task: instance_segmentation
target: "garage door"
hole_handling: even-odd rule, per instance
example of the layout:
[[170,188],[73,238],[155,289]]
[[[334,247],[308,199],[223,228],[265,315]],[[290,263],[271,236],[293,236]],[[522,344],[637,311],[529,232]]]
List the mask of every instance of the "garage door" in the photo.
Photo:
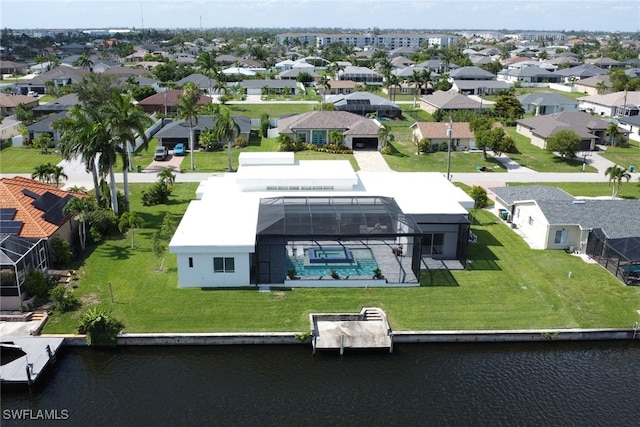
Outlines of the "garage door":
[[354,150],[377,150],[378,144],[378,138],[353,138],[352,144]]

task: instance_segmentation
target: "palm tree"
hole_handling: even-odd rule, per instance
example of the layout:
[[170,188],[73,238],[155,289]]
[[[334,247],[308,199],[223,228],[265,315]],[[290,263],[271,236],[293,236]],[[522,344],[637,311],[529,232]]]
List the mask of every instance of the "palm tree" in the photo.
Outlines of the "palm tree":
[[74,66],[84,68],[90,71],[91,71],[91,67],[93,66],[93,62],[90,58],[87,51],[84,51],[82,55],[78,57],[76,61],[75,60],[73,64]]
[[382,147],[386,146],[391,136],[391,130],[389,126],[385,123],[383,123],[378,129],[378,139],[382,141]]
[[329,132],[329,141],[333,144],[334,144],[338,146],[342,146],[344,143],[344,135],[342,131],[338,130],[333,130]]
[[396,88],[399,88],[401,82],[400,78],[396,75],[391,74],[388,78],[387,82],[389,93],[389,99],[393,102],[395,102],[396,96],[396,92],[397,92]]
[[86,225],[90,212],[96,209],[96,207],[94,199],[87,197],[72,197],[64,208],[64,212],[72,215],[74,220],[79,221],[79,230],[78,228],[80,245],[83,250],[86,248]]
[[176,175],[173,172],[171,168],[167,167],[161,170],[158,174],[158,182],[162,183],[164,185],[170,190],[171,190],[175,182]]
[[605,136],[606,134],[609,138],[609,143],[610,145],[614,145],[614,140],[616,140],[620,136],[620,132],[617,125],[614,123],[610,123],[608,127],[605,131]]
[[612,195],[612,199],[615,198],[621,186],[623,178],[624,180],[625,178],[628,183],[631,177],[626,168],[620,168],[617,164],[609,167],[605,171],[605,176],[609,176],[609,184],[613,183]]
[[203,52],[197,56],[194,65],[200,69],[209,79],[209,95],[213,94],[212,93],[212,75],[216,75],[216,80],[220,80],[218,78],[219,69],[217,64],[215,55],[210,52]]
[[318,79],[318,84],[322,86],[322,90],[321,107],[322,111],[324,109],[325,97],[327,88],[331,88],[329,83],[330,79],[327,75],[323,75]]
[[35,167],[31,175],[31,179],[36,179],[44,183],[51,183],[52,177],[52,172],[54,165],[48,163],[46,164],[42,164]]
[[418,95],[422,86],[423,82],[422,72],[420,71],[414,70],[411,75],[408,79],[409,83],[413,84],[414,86],[414,95],[413,108],[416,108]]
[[145,131],[146,127],[151,124],[151,120],[139,106],[133,103],[133,99],[131,95],[123,95],[119,93],[115,93],[110,101],[105,107],[107,118],[114,139],[118,141],[121,145],[120,152],[122,156],[122,167],[125,201],[125,206],[128,211],[130,203],[128,180],[128,172],[132,167],[132,163],[130,157],[130,153],[136,150],[136,141],[139,137],[142,141],[140,148],[147,150],[149,141]]
[[118,224],[118,227],[121,232],[125,232],[127,230],[131,230],[131,248],[133,249],[135,246],[134,238],[135,234],[135,229],[144,226],[144,220],[133,211],[123,213]]
[[595,87],[596,87],[597,94],[604,94],[608,88],[607,84],[603,81],[601,81],[597,83]]
[[231,143],[240,132],[240,128],[230,113],[229,109],[221,106],[220,113],[217,117],[213,130],[215,137],[220,141],[224,140],[227,142],[228,156],[228,171],[233,172]]
[[424,82],[425,91],[428,95],[428,86],[432,81],[431,74],[431,70],[427,69],[423,69],[421,72],[421,77]]
[[93,133],[93,125],[99,114],[94,108],[87,106],[82,106],[76,105],[69,109],[67,113],[67,117],[60,119],[53,123],[53,128],[60,132],[60,137],[58,147],[64,160],[71,160],[79,155],[83,162],[87,171],[91,173],[93,181],[95,198],[98,205],[101,205],[101,196],[96,161],[99,151],[97,147],[93,146],[90,142],[94,140]]
[[52,166],[51,171],[51,181],[58,187],[59,187],[61,178],[68,179],[68,177],[64,172],[63,166],[59,166],[55,165],[57,166]]
[[183,88],[183,94],[178,97],[177,117],[189,121],[189,142],[191,166],[191,170],[195,172],[194,153],[195,148],[194,144],[193,125],[198,123],[198,112],[197,103],[200,97],[200,90],[193,82],[187,82]]

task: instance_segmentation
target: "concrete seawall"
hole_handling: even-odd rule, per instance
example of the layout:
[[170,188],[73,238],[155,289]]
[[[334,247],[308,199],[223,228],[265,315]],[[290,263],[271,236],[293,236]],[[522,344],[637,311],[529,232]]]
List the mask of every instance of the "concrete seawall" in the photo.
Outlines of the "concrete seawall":
[[[393,344],[416,343],[427,343],[520,342],[561,341],[618,340],[629,340],[636,339],[640,341],[640,330],[630,329],[568,329],[554,330],[550,329],[530,330],[464,331],[394,331],[393,335]],[[126,346],[187,345],[277,345],[310,344],[309,340],[301,341],[295,337],[301,332],[254,332],[252,333],[139,333],[123,334],[118,337],[116,344]],[[81,335],[45,335],[53,337],[64,337],[64,346],[87,346],[85,336]]]

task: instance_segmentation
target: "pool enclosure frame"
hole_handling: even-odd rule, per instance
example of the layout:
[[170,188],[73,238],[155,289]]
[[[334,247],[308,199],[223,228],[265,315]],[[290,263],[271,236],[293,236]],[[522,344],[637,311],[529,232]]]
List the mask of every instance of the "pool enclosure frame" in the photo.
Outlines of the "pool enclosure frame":
[[[403,213],[393,198],[377,196],[288,196],[261,199],[259,208],[255,252],[252,257],[251,282],[258,284],[272,284],[283,283],[287,280],[286,259],[292,255],[292,248],[306,251],[310,248],[320,246],[371,249],[379,265],[383,256],[387,266],[394,266],[383,271],[390,283],[419,282],[422,265],[422,233],[421,226],[413,215]],[[457,250],[456,255],[463,253],[462,262],[466,256],[466,235],[457,242],[464,241],[464,247]],[[297,252],[299,256],[308,256],[307,252]],[[468,224],[463,229],[468,231]]]
[[591,257],[625,284],[628,285],[640,285],[640,237],[632,237],[613,239],[608,239],[603,230],[598,228],[591,231],[588,238],[586,252]]

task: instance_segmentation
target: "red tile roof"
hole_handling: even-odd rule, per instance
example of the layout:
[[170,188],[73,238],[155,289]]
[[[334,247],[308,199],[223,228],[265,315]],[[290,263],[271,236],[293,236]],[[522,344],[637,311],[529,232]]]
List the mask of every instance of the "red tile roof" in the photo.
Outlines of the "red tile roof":
[[35,180],[21,177],[15,177],[13,178],[0,178],[0,208],[15,208],[16,212],[13,221],[23,221],[23,226],[19,234],[20,237],[29,238],[47,238],[53,235],[59,228],[63,224],[69,220],[70,215],[65,216],[64,220],[59,224],[54,224],[47,221],[43,218],[44,212],[33,205],[34,199],[23,192],[25,189],[39,195],[49,192],[61,198],[63,198],[70,194],[77,197],[85,197],[85,195],[63,190],[53,185],[46,184]]

